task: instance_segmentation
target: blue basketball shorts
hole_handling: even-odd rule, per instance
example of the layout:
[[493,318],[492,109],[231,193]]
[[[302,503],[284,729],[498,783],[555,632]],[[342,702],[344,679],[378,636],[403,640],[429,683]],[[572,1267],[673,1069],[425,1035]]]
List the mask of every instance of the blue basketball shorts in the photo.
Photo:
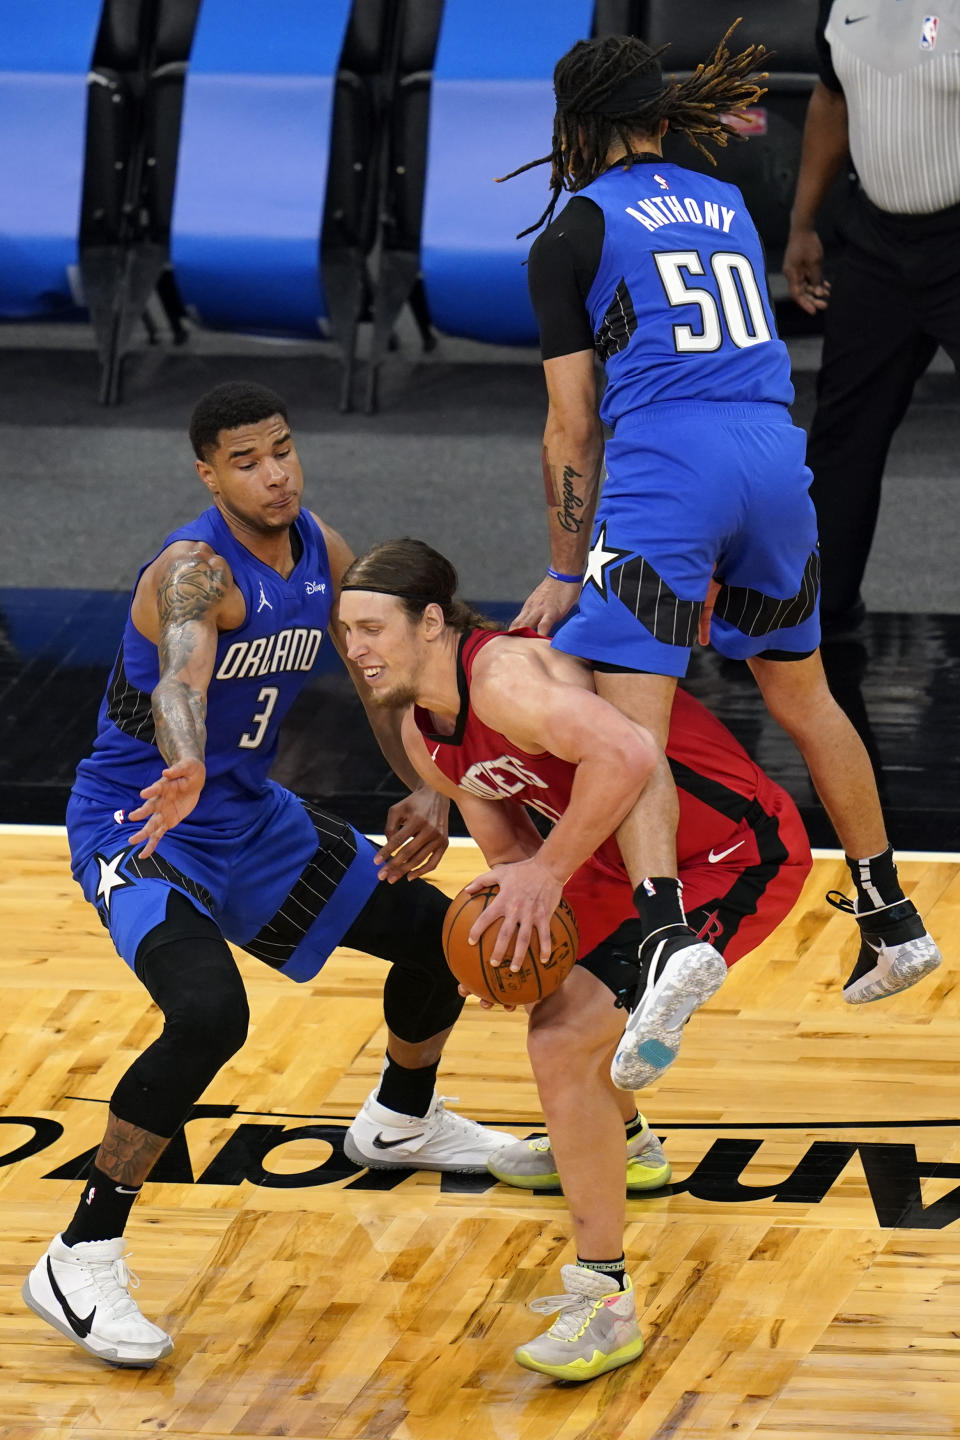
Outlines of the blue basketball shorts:
[[133,968],[141,940],[165,918],[169,891],[178,890],[217,924],[225,938],[296,981],[307,981],[317,973],[370,898],[378,882],[372,843],[347,823],[318,810],[271,781],[264,796],[251,801],[249,820],[241,833],[224,834],[186,820],[163,837],[156,851],[145,860],[127,838],[141,828],[104,802],[72,794],[66,818],[74,874],[87,900],[96,907],[119,955]]
[[804,462],[806,434],[792,424],[787,409],[780,405],[670,404],[651,405],[620,422],[606,452],[607,475],[598,507],[588,565],[578,605],[553,637],[557,648],[590,660],[663,675],[685,676],[711,578],[722,584],[713,613],[710,643],[727,658],[744,659],[772,650],[805,654],[819,646],[819,562],[815,511],[808,492],[812,477]]

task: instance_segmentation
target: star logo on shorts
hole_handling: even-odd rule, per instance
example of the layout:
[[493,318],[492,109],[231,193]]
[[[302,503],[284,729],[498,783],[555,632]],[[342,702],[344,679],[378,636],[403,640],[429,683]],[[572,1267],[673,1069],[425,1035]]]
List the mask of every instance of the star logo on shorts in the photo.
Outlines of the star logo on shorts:
[[95,899],[95,903],[103,902],[104,909],[109,913],[111,897],[114,890],[131,887],[134,882],[118,872],[119,867],[129,851],[125,849],[109,859],[98,852],[95,856],[100,871],[100,875]]
[[620,562],[630,555],[632,551],[606,547],[606,521],[601,527],[587,558],[587,564],[584,579],[584,587],[589,583],[593,585],[604,600],[608,599],[605,575],[610,566]]

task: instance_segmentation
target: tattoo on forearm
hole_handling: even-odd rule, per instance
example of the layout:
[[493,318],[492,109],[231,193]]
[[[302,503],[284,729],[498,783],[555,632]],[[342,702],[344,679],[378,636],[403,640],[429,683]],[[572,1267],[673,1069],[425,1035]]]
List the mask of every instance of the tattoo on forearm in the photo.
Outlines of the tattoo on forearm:
[[159,585],[157,599],[160,630],[158,653],[160,679],[152,697],[156,745],[169,764],[188,758],[203,760],[206,740],[206,694],[180,678],[188,668],[199,637],[192,623],[203,619],[222,599],[226,592],[227,582],[225,570],[203,558],[193,556],[174,560]]
[[105,1134],[95,1160],[96,1167],[119,1184],[132,1186],[142,1184],[149,1174],[158,1157],[169,1143],[168,1139],[131,1124],[110,1113]]
[[188,758],[203,761],[206,741],[206,699],[203,693],[175,679],[160,680],[151,697],[155,728],[155,744],[169,765]]
[[561,507],[557,513],[558,522],[563,529],[569,532],[578,533],[585,521],[582,512],[585,502],[584,496],[577,489],[573,481],[584,478],[572,466],[568,465],[563,469]]

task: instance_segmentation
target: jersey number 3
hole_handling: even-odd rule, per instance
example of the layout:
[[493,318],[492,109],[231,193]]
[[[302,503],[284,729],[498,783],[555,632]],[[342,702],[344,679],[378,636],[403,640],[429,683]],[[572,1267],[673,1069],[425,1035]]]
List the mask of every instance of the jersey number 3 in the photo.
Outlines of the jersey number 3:
[[701,313],[699,330],[688,324],[673,324],[674,347],[678,354],[715,352],[720,349],[726,334],[737,348],[746,348],[772,339],[757,279],[749,259],[740,253],[716,252],[710,256],[710,268],[716,282],[719,301],[710,290],[688,284],[687,275],[702,276],[706,274],[702,258],[695,250],[654,252],[653,256],[670,307],[697,305]]
[[269,721],[278,698],[279,690],[274,686],[265,686],[260,689],[257,697],[263,708],[252,716],[252,723],[256,728],[251,733],[245,732],[239,739],[239,746],[245,748],[257,748],[263,741]]

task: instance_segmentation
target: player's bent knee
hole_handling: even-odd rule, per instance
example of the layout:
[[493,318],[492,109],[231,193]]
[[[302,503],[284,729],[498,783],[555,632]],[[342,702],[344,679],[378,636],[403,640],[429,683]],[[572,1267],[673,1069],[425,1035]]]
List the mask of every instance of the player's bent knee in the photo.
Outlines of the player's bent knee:
[[527,1047],[532,1066],[538,1079],[548,1078],[553,1083],[558,1084],[576,1081],[578,1074],[607,1055],[615,1038],[605,1034],[602,1028],[590,1026],[574,1013],[567,1012],[543,1018],[538,1024],[536,1015],[532,1017],[527,1037]]
[[191,993],[165,1016],[164,1033],[179,1052],[203,1053],[218,1068],[241,1049],[246,1040],[249,1026],[249,1007],[242,985],[238,987],[222,987],[215,992],[202,995]]
[[173,1055],[186,1057],[183,1062],[189,1069],[197,1060],[212,1073],[243,1046],[248,1032],[249,1010],[244,984],[228,946],[208,916],[196,916],[201,923],[190,934],[169,921],[170,909],[167,921],[149,936],[136,957],[136,972],[164,1016],[163,1045]]

